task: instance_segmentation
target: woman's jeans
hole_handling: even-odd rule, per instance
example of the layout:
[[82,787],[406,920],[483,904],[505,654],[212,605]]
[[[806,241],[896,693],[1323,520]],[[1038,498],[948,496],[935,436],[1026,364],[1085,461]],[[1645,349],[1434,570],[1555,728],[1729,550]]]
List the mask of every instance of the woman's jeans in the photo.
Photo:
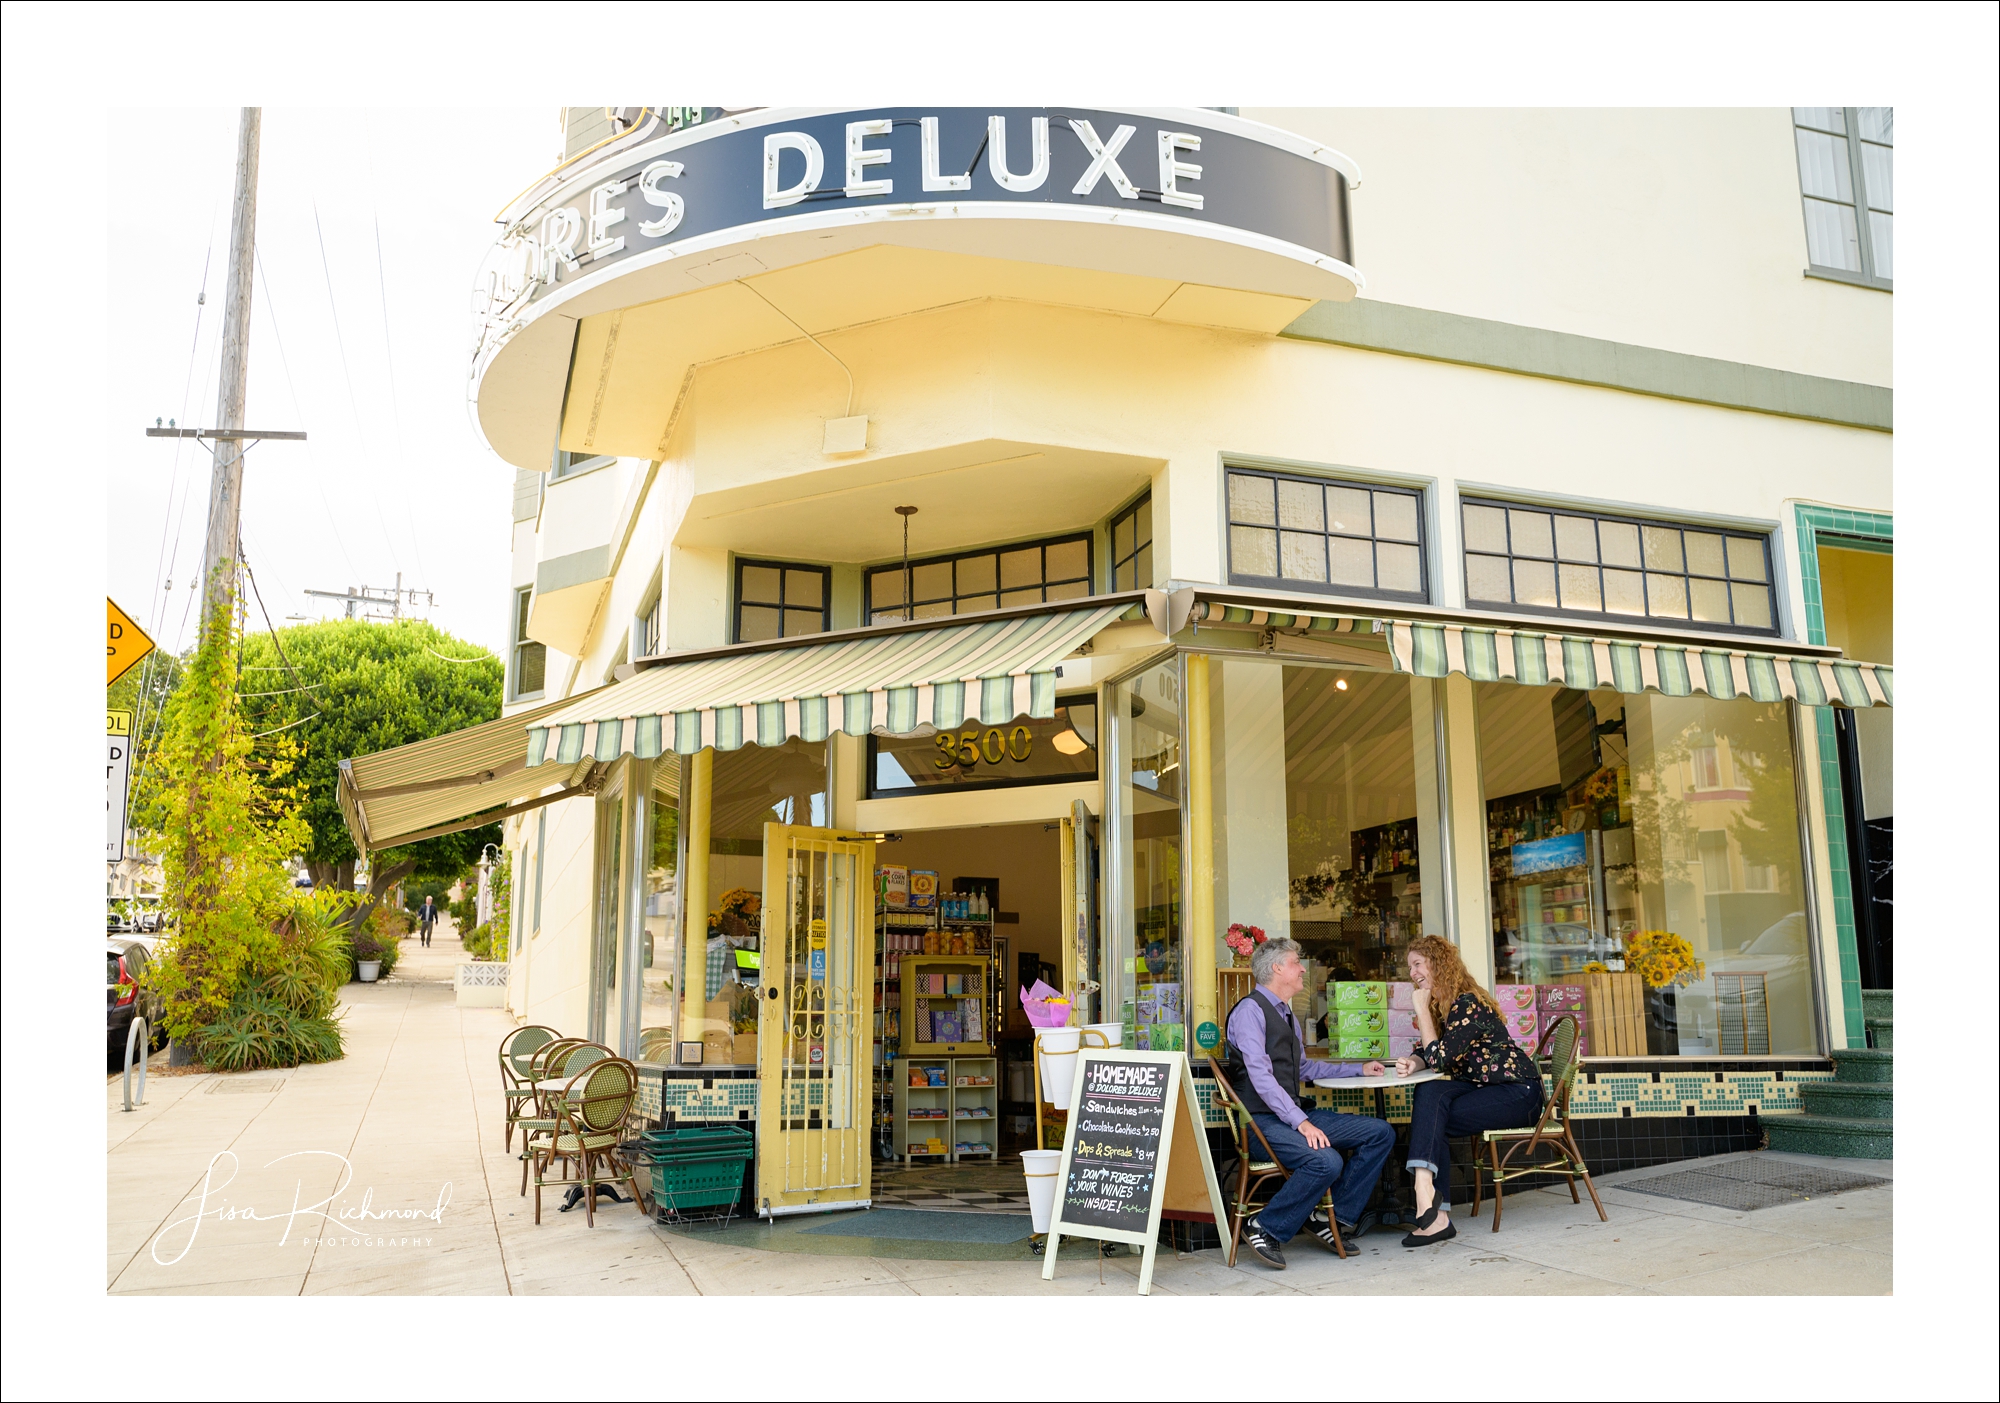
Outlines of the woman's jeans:
[[1542,1089],[1539,1082],[1481,1085],[1446,1079],[1424,1082],[1413,1088],[1413,1107],[1407,1168],[1412,1172],[1428,1168],[1433,1174],[1439,1206],[1448,1208],[1450,1200],[1450,1138],[1493,1130],[1534,1126],[1542,1108]]

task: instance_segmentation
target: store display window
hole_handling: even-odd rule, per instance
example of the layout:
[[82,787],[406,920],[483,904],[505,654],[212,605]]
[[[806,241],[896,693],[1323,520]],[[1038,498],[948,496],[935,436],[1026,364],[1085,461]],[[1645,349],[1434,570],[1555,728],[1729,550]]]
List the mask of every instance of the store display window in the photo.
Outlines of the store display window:
[[1790,720],[1784,704],[1483,683],[1475,687],[1492,899],[1496,991],[1529,1042],[1552,1011],[1579,1011],[1590,1056],[1795,1056],[1815,1053],[1811,966]]
[[[1218,969],[1229,969],[1233,957],[1221,936],[1235,922],[1300,942],[1307,965],[1307,986],[1294,1003],[1312,1045],[1338,1050],[1339,1028],[1328,1020],[1328,982],[1393,981],[1401,977],[1407,943],[1428,930],[1441,933],[1441,881],[1433,848],[1438,825],[1438,788],[1433,767],[1419,768],[1416,735],[1421,727],[1426,758],[1432,754],[1430,685],[1397,674],[1319,665],[1284,665],[1263,659],[1213,657],[1209,663],[1215,917]],[[1413,1028],[1395,1035],[1409,1042]]]
[[1124,1025],[1124,1045],[1147,1051],[1186,1048],[1182,966],[1182,769],[1179,659],[1170,658],[1132,678],[1105,688],[1108,759],[1115,773],[1105,847],[1106,917],[1101,1006],[1106,1021],[1115,1014]]

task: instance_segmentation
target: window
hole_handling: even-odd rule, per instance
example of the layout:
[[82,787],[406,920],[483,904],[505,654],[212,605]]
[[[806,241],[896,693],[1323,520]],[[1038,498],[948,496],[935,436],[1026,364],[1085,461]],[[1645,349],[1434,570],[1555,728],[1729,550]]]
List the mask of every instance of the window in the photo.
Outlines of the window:
[[1059,698],[1053,717],[1044,721],[1020,716],[1007,725],[989,726],[973,719],[958,728],[924,736],[869,736],[869,797],[986,789],[1089,780],[1096,778],[1097,719],[1095,697]]
[[632,640],[633,645],[632,654],[633,659],[656,656],[660,652],[661,636],[661,614],[662,596],[656,593],[647,607],[636,617]]
[[867,616],[872,623],[939,617],[1084,597],[1091,595],[1091,538],[1086,534],[911,562],[908,567],[909,594],[905,594],[905,566],[899,563],[870,570],[867,575]]
[[514,693],[517,698],[538,694],[545,689],[546,646],[530,639],[526,632],[533,592],[530,586],[516,590],[512,637]]
[[830,626],[830,572],[826,567],[804,566],[775,562],[738,559],[736,566],[736,593],[734,642],[754,642],[825,632]]
[[1467,602],[1471,608],[1513,607],[1522,611],[1691,621],[1722,630],[1775,633],[1768,540],[1765,536],[1468,499],[1462,506]]
[[1893,277],[1893,107],[1801,107],[1793,111],[1811,273],[1887,289]]
[[555,453],[550,476],[553,481],[579,475],[586,471],[603,466],[614,460],[610,455],[559,450]]
[[1427,597],[1419,492],[1408,490],[1232,469],[1227,473],[1229,574],[1232,584],[1277,584],[1291,589],[1422,601]]
[[1152,549],[1153,534],[1150,492],[1111,520],[1109,535],[1112,555],[1111,588],[1115,592],[1149,588],[1153,584]]

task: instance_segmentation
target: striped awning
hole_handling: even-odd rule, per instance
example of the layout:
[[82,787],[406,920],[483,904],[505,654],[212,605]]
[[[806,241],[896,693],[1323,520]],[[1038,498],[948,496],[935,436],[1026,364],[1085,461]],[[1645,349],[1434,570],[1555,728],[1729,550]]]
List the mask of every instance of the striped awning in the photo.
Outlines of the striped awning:
[[608,762],[628,752],[645,760],[670,751],[690,755],[710,746],[727,752],[748,744],[773,747],[793,738],[817,743],[836,730],[858,736],[877,731],[904,735],[928,724],[943,730],[973,721],[997,726],[1022,715],[1048,719],[1055,710],[1056,665],[1108,624],[1144,609],[1123,603],[892,633],[868,634],[817,644],[739,652],[656,666],[555,712],[528,728],[527,765],[574,764],[585,757]]
[[1195,601],[1189,615],[1190,621],[1213,625],[1336,633],[1378,633],[1382,631],[1382,622],[1374,617],[1320,612],[1286,612],[1236,605],[1211,599]]
[[1678,698],[1700,691],[1718,699],[1746,698],[1767,702],[1793,698],[1803,705],[1860,708],[1893,705],[1893,669],[1888,666],[1767,651],[1743,650],[1508,629],[1384,620],[1395,670],[1435,679],[1456,672],[1476,681],[1512,681],[1532,685],[1555,683],[1578,689],[1607,688],[1636,695],[1650,690]]

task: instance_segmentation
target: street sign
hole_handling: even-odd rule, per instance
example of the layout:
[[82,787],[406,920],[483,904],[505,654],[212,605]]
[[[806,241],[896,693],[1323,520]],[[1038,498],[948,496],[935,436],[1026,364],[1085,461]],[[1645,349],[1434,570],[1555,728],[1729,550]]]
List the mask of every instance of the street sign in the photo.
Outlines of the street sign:
[[118,605],[107,597],[108,619],[108,665],[107,686],[116,682],[122,675],[154,649],[155,644]]
[[107,862],[114,863],[123,860],[129,780],[129,760],[133,712],[121,709],[107,709]]

